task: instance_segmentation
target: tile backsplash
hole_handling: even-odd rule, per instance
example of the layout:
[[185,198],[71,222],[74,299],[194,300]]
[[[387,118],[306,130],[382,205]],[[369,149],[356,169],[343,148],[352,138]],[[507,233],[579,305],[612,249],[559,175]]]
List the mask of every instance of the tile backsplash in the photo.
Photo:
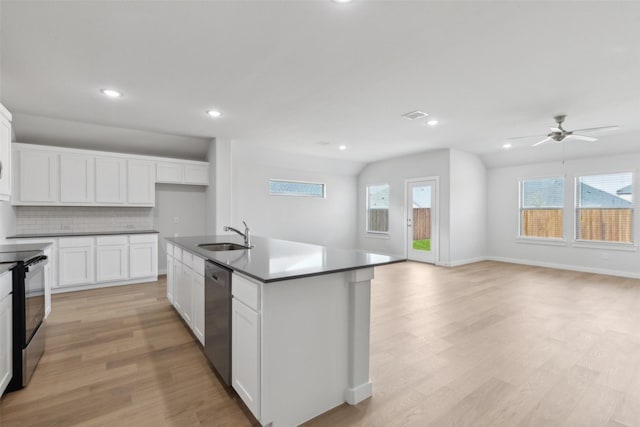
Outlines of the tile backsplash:
[[119,231],[126,230],[149,230],[154,228],[153,208],[137,208],[119,207],[115,208],[105,207],[50,207],[42,206],[34,207],[18,206],[16,212],[16,234],[27,234],[57,232]]

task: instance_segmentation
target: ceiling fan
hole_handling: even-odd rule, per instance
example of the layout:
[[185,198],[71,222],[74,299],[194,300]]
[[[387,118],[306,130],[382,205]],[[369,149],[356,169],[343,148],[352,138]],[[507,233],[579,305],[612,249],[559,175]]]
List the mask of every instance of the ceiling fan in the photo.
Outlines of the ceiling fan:
[[537,146],[552,141],[559,143],[569,139],[572,139],[584,141],[595,141],[598,139],[596,138],[575,133],[577,132],[586,133],[597,131],[612,129],[620,127],[616,125],[590,128],[578,129],[570,131],[564,129],[562,125],[567,115],[562,114],[554,116],[557,126],[549,128],[551,132],[545,135],[533,135],[508,138],[509,140],[546,136],[546,138],[532,145]]

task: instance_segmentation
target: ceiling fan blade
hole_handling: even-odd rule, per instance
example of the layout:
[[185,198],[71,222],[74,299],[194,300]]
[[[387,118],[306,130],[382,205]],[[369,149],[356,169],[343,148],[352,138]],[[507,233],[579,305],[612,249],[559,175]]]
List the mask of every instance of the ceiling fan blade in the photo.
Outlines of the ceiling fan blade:
[[540,145],[544,143],[552,140],[552,138],[549,137],[545,138],[545,139],[538,142],[532,145],[535,146],[533,147]]
[[612,126],[596,127],[592,128],[576,129],[572,131],[575,132],[591,132],[603,130],[614,129],[616,129],[620,127],[618,125],[614,125]]
[[593,141],[597,141],[597,138],[586,136],[575,134],[570,134],[572,135],[568,135],[564,138],[567,139],[572,138],[578,140],[593,142]]
[[555,132],[562,133],[562,130],[560,128],[556,127],[550,127],[551,132]]
[[538,134],[534,135],[521,136],[513,137],[508,137],[507,140],[511,140],[522,139],[538,137],[546,136],[546,134]]

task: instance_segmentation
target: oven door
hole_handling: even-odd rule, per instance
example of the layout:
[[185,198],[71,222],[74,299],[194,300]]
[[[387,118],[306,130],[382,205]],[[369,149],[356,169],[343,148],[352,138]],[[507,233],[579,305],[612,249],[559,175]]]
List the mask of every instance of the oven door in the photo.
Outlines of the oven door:
[[47,258],[43,256],[31,261],[25,265],[25,281],[24,285],[25,293],[25,347],[29,343],[34,333],[44,318],[45,310],[45,276],[44,268],[47,263]]

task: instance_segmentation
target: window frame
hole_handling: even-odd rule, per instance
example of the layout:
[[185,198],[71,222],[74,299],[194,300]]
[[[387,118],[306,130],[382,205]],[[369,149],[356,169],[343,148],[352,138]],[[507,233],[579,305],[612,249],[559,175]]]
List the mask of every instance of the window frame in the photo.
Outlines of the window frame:
[[[609,249],[613,250],[617,249],[622,250],[635,250],[637,247],[635,236],[636,230],[636,216],[635,207],[636,185],[636,169],[625,169],[621,170],[594,172],[578,173],[574,174],[573,192],[574,197],[573,208],[573,240],[572,247],[581,248]],[[578,210],[583,208],[578,208],[578,185],[581,177],[608,175],[624,174],[631,173],[632,197],[632,205],[631,210],[630,229],[631,242],[621,242],[601,240],[592,240],[578,239],[578,234],[579,230],[578,223],[579,217]]]
[[387,231],[371,231],[369,228],[369,189],[371,187],[376,187],[387,186],[389,195],[388,197],[390,202],[391,194],[391,185],[387,182],[382,183],[378,183],[370,184],[365,185],[365,233],[373,237],[382,237],[389,236],[390,221],[389,220],[390,204],[387,208]]
[[[290,197],[312,198],[319,199],[327,199],[327,187],[326,183],[320,182],[302,181],[298,180],[284,179],[268,179],[267,184],[267,191],[269,196]],[[272,192],[271,189],[271,182],[282,182],[296,184],[301,184],[322,185],[322,196],[313,195],[309,194],[301,194],[289,193],[291,194]]]
[[[557,245],[566,245],[565,232],[565,227],[566,183],[566,175],[549,175],[547,176],[540,176],[520,177],[518,180],[518,216],[516,240],[526,243],[531,243]],[[522,234],[522,214],[523,210],[524,186],[524,181],[543,180],[550,180],[553,179],[562,179],[562,206],[558,208],[544,208],[547,209],[561,209],[561,237],[526,236]]]

